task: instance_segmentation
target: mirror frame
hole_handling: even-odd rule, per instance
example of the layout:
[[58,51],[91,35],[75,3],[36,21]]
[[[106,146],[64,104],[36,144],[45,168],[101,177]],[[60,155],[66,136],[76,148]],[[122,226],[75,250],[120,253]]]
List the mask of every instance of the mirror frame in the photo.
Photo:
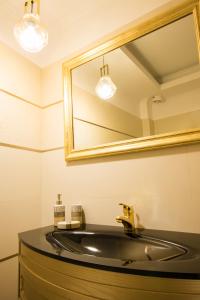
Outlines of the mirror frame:
[[69,161],[113,155],[132,152],[136,152],[180,145],[197,142],[200,141],[200,129],[194,129],[181,131],[177,131],[169,133],[114,142],[93,147],[78,150],[74,149],[73,118],[72,87],[72,78],[71,73],[73,69],[83,64],[117,48],[144,35],[173,22],[189,14],[193,14],[194,21],[199,55],[199,62],[200,60],[200,0],[184,0],[173,6],[173,1],[169,3],[169,5],[156,11],[153,16],[137,24],[118,34],[111,37],[104,42],[92,47],[87,51],[63,63],[64,95],[65,137],[65,159]]

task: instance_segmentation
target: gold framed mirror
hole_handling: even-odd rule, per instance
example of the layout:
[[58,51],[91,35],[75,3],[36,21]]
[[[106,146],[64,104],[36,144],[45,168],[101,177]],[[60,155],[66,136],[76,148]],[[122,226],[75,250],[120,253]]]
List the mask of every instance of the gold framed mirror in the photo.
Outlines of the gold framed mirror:
[[158,12],[152,17],[136,25],[63,64],[65,123],[65,156],[67,161],[96,157],[168,147],[200,141],[200,25],[199,0],[188,0],[186,1],[172,1],[172,6]]

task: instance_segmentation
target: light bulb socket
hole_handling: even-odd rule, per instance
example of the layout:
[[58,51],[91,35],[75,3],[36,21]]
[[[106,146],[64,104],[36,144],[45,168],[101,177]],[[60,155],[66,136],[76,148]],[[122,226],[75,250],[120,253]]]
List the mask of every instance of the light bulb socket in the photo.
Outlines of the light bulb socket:
[[30,14],[39,15],[40,13],[40,1],[38,0],[27,0],[26,2],[25,0],[24,9],[24,13],[26,14]]
[[100,69],[100,75],[101,77],[105,76],[109,76],[109,68],[108,64],[103,65]]

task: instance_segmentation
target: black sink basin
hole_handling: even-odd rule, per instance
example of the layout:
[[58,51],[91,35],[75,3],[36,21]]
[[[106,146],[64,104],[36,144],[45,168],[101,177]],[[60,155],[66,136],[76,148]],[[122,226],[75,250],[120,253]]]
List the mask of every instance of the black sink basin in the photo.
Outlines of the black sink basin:
[[51,244],[60,248],[61,249],[82,255],[90,255],[98,257],[118,259],[124,261],[124,264],[128,264],[132,262],[141,261],[165,261],[174,259],[186,253],[187,252],[185,248],[179,245],[169,242],[142,235],[127,235],[121,232],[113,232],[103,231],[99,232],[79,231],[55,231],[47,234],[46,238]]

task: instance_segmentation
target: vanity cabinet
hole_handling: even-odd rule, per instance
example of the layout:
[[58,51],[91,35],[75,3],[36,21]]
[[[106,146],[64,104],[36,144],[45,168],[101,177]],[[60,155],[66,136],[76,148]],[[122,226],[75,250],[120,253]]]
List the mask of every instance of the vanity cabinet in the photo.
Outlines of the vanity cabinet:
[[144,276],[107,271],[65,262],[39,253],[21,243],[20,259],[20,300],[83,300],[96,299],[119,300],[178,300],[200,300],[200,280],[165,278]]

